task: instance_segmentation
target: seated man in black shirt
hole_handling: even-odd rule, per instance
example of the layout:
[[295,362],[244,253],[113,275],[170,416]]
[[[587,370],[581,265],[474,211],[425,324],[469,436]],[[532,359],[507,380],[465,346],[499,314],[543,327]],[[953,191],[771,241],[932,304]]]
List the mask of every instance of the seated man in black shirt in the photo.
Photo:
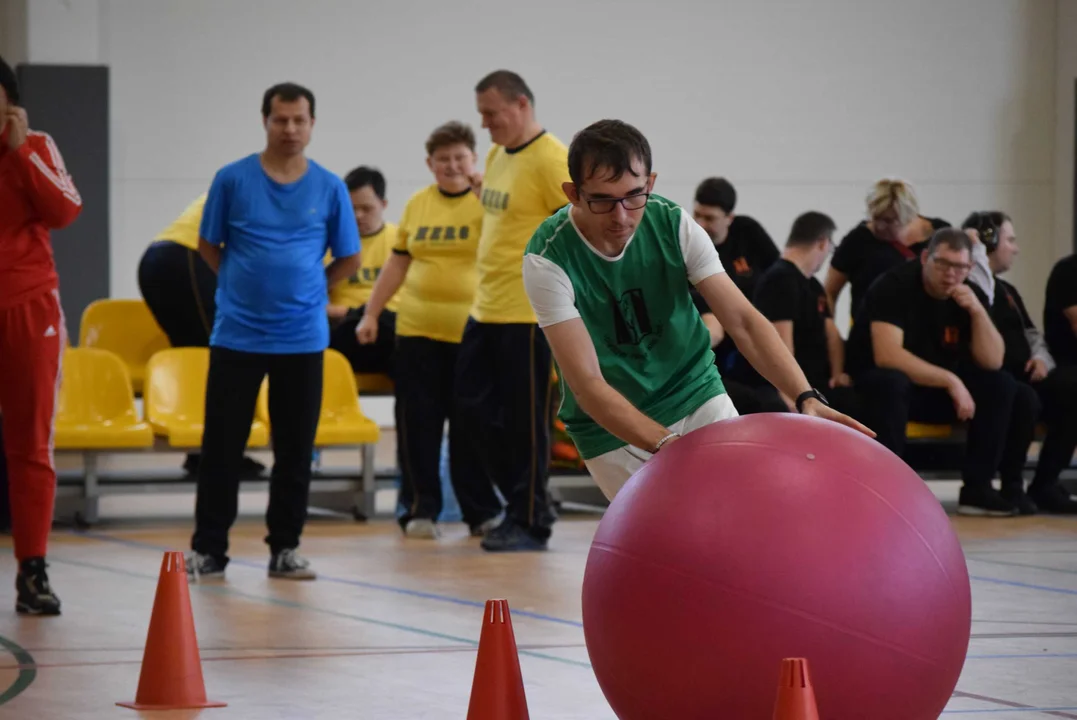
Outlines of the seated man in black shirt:
[[[1069,466],[1077,446],[1077,373],[1077,366],[1058,368],[1047,344],[1032,321],[1017,288],[997,276],[1010,270],[1018,253],[1015,231],[1010,217],[1000,212],[976,212],[964,221],[963,228],[974,230],[973,272],[969,277],[988,297],[992,317],[1005,343],[1003,368],[1018,381],[1009,433],[999,470],[1003,496],[1015,504],[1021,514],[1033,514],[1039,510],[1050,513],[1077,514],[1077,504],[1058,482],[1062,470]],[[1047,429],[1033,481],[1025,495],[1023,474],[1029,448],[1034,438],[1036,424],[1042,418]]]
[[[737,191],[726,178],[707,178],[696,189],[696,201],[693,207],[693,216],[710,238],[729,277],[749,301],[754,296],[756,280],[778,259],[778,247],[755,218],[733,212],[737,205]],[[726,337],[714,347],[715,363],[723,373],[723,378],[733,379],[731,373],[738,358],[737,347],[730,338]],[[755,384],[765,384],[765,380],[753,372],[743,372],[744,368],[752,369],[748,362],[738,363],[737,371]]]
[[1046,288],[1044,315],[1044,330],[1046,342],[1051,349],[1053,356],[1060,366],[1077,366],[1077,255],[1070,255],[1057,262],[1049,276]]
[[[818,212],[806,212],[795,220],[782,255],[757,281],[753,303],[773,324],[803,370],[813,388],[830,388],[824,392],[831,406],[846,414],[855,416],[855,397],[849,377],[844,371],[844,343],[834,322],[823,286],[815,277],[833,249],[832,237],[837,227],[829,216]],[[782,399],[790,410],[795,410],[794,401],[782,395]]]
[[862,421],[876,431],[879,441],[900,456],[904,452],[906,422],[910,419],[929,422],[970,421],[958,509],[961,514],[1007,516],[1017,513],[1014,505],[990,485],[999,467],[1009,425],[1017,382],[1002,370],[1004,343],[989,314],[983,292],[965,282],[971,268],[971,238],[962,230],[950,228],[937,231],[921,255],[886,272],[869,289],[852,328],[847,347],[847,366],[862,400]]

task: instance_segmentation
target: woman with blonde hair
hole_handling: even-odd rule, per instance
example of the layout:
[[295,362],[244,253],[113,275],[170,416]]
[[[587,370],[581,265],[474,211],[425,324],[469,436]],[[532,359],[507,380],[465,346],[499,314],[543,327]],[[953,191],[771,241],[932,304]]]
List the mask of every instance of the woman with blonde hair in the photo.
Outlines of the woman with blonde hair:
[[837,298],[846,284],[850,282],[852,298],[851,315],[856,316],[867,290],[876,278],[895,266],[919,256],[935,230],[951,226],[943,219],[922,217],[914,188],[909,184],[899,179],[881,179],[875,183],[866,198],[867,217],[844,237],[834,254],[825,281],[825,290],[832,309],[836,306]]

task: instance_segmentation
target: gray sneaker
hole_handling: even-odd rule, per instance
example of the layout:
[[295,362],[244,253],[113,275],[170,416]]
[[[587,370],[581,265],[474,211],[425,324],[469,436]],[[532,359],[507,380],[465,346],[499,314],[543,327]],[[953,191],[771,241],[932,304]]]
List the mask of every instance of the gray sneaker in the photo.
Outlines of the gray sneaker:
[[190,580],[208,580],[223,579],[225,575],[225,564],[213,556],[191,551],[185,558],[186,569]]
[[433,520],[426,518],[413,518],[407,522],[404,532],[406,537],[414,539],[437,539],[440,535],[439,529]]
[[270,577],[297,580],[312,580],[316,578],[316,574],[310,567],[309,561],[298,555],[295,549],[285,549],[272,556],[269,564],[268,573]]

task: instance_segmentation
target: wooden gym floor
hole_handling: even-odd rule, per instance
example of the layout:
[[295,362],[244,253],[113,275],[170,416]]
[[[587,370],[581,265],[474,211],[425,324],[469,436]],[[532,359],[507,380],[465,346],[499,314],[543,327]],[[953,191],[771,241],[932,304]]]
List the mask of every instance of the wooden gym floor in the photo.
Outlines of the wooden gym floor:
[[[172,518],[146,518],[139,505],[131,514],[142,519],[108,521],[86,534],[59,529],[53,534],[50,572],[64,603],[63,617],[23,619],[14,615],[10,537],[0,541],[0,718],[386,718],[462,718],[466,715],[484,601],[499,596],[510,600],[531,718],[590,720],[613,718],[590,671],[581,628],[580,589],[586,556],[597,516],[574,515],[559,522],[548,553],[501,556],[485,555],[460,524],[450,525],[439,542],[404,540],[391,520],[362,525],[340,518],[311,518],[302,548],[322,576],[313,583],[268,580],[261,514],[265,497],[244,497],[242,517],[233,534],[233,559],[226,582],[191,584],[191,596],[209,699],[228,702],[227,709],[144,714],[114,706],[117,701],[133,701],[163,550],[187,548],[191,521],[184,515],[191,499],[172,500]],[[1024,719],[1077,716],[1077,521],[1060,518],[977,520],[955,518],[973,576],[974,610],[973,640],[958,690],[944,715]],[[955,484],[943,484],[938,494],[946,501],[957,492]]]

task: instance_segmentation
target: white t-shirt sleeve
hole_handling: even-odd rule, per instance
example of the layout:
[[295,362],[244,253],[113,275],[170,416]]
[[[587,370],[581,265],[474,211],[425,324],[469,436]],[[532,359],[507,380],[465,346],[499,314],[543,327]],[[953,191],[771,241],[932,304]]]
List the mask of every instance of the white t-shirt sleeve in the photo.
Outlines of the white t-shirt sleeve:
[[704,279],[708,277],[725,271],[714,245],[704,229],[682,208],[681,212],[680,233],[680,246],[685,262],[688,280],[692,285],[696,285]]
[[575,297],[572,283],[563,269],[551,261],[538,255],[529,253],[524,256],[522,272],[525,290],[537,318],[539,327],[543,328],[581,316],[575,305]]

